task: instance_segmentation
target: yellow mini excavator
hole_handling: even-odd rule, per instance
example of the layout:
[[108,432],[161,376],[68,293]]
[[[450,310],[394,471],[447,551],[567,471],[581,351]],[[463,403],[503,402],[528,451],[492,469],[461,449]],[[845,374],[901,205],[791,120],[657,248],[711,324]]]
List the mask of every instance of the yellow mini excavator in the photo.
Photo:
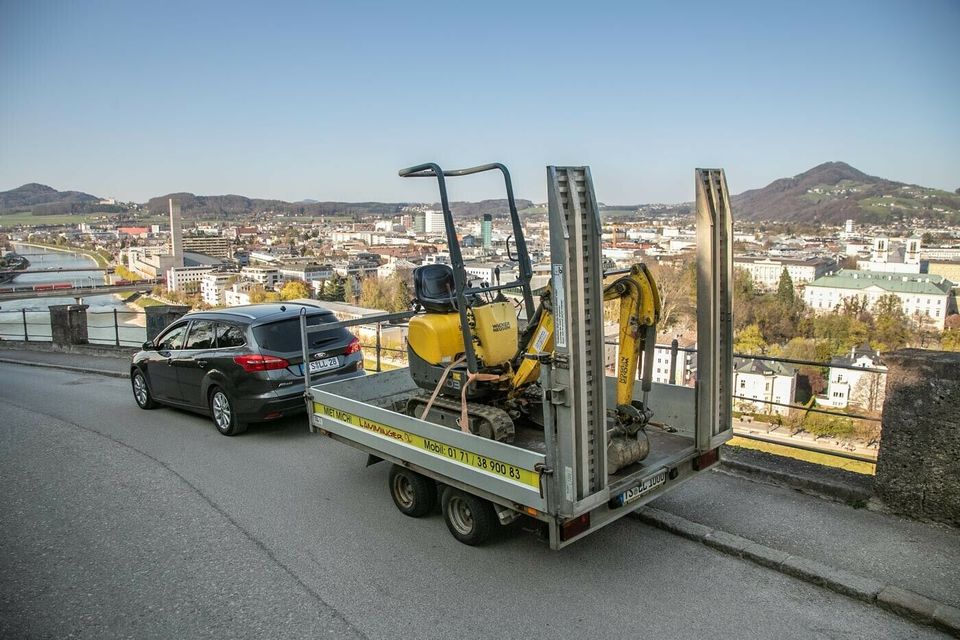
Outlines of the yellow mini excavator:
[[[543,427],[543,390],[539,388],[540,361],[554,349],[555,325],[550,284],[537,292],[531,291],[532,268],[515,202],[509,171],[499,163],[446,172],[432,162],[399,171],[402,177],[435,177],[438,181],[451,265],[433,264],[418,267],[414,273],[415,308],[423,312],[410,319],[407,349],[411,375],[421,391],[406,401],[405,410],[409,415],[492,439],[511,443],[519,424]],[[614,466],[622,466],[644,458],[650,449],[644,428],[653,414],[647,404],[660,303],[657,287],[648,269],[641,263],[628,269],[605,273],[604,301],[619,300],[619,350],[617,360],[616,407],[608,418],[608,452]],[[499,170],[504,178],[513,233],[506,243],[509,257],[518,263],[518,278],[501,284],[498,273],[495,282],[475,286],[468,280],[447,195],[445,178]],[[632,400],[642,353],[642,401]],[[503,294],[505,290],[520,291],[520,299],[514,303]],[[527,325],[521,332],[517,310],[525,312]],[[515,257],[510,251],[510,239],[516,247]],[[534,305],[534,292],[540,300]]]

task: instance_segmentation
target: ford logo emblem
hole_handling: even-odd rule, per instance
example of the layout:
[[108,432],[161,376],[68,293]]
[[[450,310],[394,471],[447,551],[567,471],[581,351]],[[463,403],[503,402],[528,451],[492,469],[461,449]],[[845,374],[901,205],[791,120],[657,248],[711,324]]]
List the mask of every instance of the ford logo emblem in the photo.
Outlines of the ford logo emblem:
[[321,359],[327,357],[327,353],[325,352],[317,352],[312,355],[313,360],[314,359]]

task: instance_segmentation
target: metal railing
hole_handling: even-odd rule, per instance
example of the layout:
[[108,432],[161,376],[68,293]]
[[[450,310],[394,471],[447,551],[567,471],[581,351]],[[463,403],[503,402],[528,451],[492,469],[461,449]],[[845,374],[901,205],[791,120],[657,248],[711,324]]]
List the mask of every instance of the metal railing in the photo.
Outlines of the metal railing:
[[[128,346],[140,346],[146,339],[146,313],[142,311],[126,310],[116,308],[106,311],[86,311],[88,343],[93,344],[112,345],[117,347]],[[51,311],[42,309],[0,310],[0,338],[7,340],[23,340],[29,342],[48,342],[52,340]]]
[[[86,311],[89,343],[118,346],[140,346],[146,339],[145,312],[116,309],[108,311]],[[385,364],[398,367],[407,365],[407,352],[404,347],[388,346],[383,339],[383,328],[406,328],[410,312],[376,316],[381,319],[376,322],[364,317],[336,323],[336,326],[354,329],[365,326],[373,327],[372,342],[368,333],[360,332],[361,347],[373,356],[373,372],[383,372]],[[51,341],[52,335],[49,310],[35,309],[0,310],[0,338],[30,341]],[[794,439],[768,437],[740,430],[735,435],[746,439],[872,463],[876,461],[876,456],[840,450]],[[880,423],[880,418],[847,411],[839,411],[801,404],[785,403],[763,398],[732,395],[733,400],[756,405],[773,406],[801,411]],[[734,353],[734,357],[825,369],[836,368],[885,375],[887,370],[852,365],[759,355]],[[697,354],[697,349],[680,347],[675,339],[670,345],[657,345],[659,350],[670,349],[669,384],[674,384],[680,353]],[[607,346],[615,346],[617,341],[604,341]]]
[[[819,446],[815,443],[805,442],[795,439],[773,438],[738,430],[736,436],[746,439],[870,463],[876,463],[876,455],[864,454],[848,451],[839,450],[833,447]],[[735,401],[756,405],[787,408],[793,410],[878,423],[882,421],[880,417],[860,414],[850,411],[840,411],[814,406],[815,393],[807,404],[777,402],[771,399],[748,397],[734,393],[731,397]],[[784,358],[762,355],[733,353],[735,359],[748,359],[827,369],[840,369],[885,376],[888,370],[840,363],[814,361],[792,358]],[[677,340],[673,340],[670,345],[657,345],[659,350],[669,349],[670,355],[668,384],[675,384],[679,353],[697,354],[696,348],[679,347]],[[605,345],[616,346],[617,341],[605,341]]]

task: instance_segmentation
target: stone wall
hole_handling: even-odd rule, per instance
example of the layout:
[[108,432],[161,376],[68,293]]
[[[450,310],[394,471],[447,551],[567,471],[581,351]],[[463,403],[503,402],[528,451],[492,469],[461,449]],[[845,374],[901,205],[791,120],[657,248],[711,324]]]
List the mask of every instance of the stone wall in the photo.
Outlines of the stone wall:
[[882,418],[882,434],[874,486],[876,494],[890,510],[914,517],[939,521],[960,526],[960,353],[907,349],[883,355],[884,361],[889,367]]

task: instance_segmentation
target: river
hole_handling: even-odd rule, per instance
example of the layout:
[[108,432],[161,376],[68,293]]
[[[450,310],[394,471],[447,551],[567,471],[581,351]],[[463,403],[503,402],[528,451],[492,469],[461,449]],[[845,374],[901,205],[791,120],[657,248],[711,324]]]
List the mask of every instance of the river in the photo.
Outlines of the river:
[[[100,294],[83,297],[83,303],[87,305],[88,336],[91,343],[115,344],[117,331],[114,325],[114,314],[115,310],[121,345],[134,346],[141,344],[146,338],[144,311],[135,305],[123,303],[123,297],[117,294]],[[93,285],[103,283],[103,273],[84,271],[70,271],[69,268],[86,268],[98,266],[93,259],[73,251],[60,251],[14,243],[14,251],[30,259],[30,269],[51,268],[64,269],[55,273],[39,273],[18,275],[10,285],[30,285],[46,283],[69,283],[75,285]],[[0,338],[22,340],[24,336],[23,319],[26,311],[27,333],[30,339],[49,340],[51,334],[48,305],[75,304],[75,298],[67,296],[0,301]]]

